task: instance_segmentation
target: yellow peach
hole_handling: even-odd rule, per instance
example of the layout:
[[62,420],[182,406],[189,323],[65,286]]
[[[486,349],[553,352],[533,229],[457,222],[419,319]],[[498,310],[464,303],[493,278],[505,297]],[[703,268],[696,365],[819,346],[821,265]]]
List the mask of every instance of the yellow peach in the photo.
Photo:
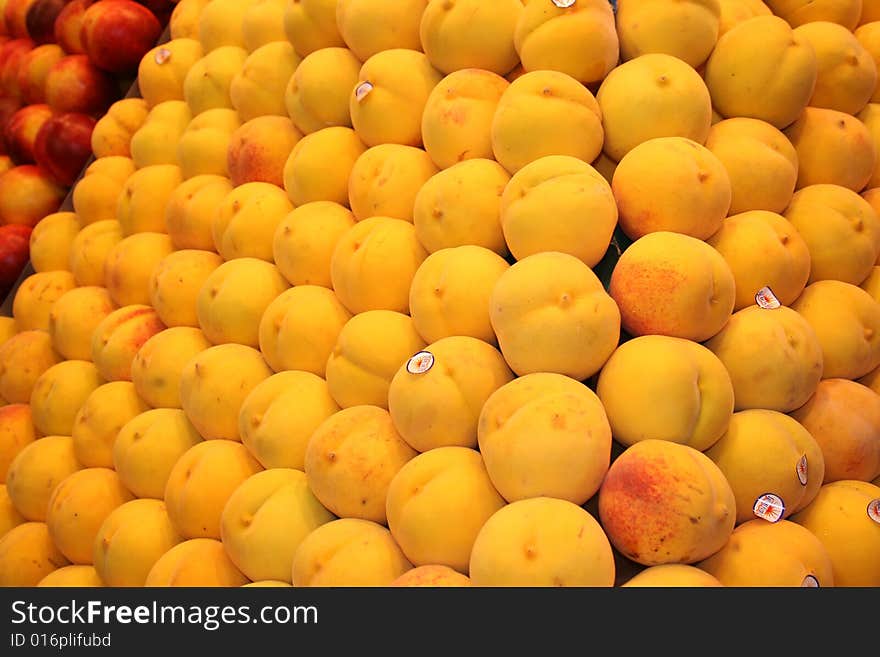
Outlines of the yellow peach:
[[18,332],[0,346],[0,397],[9,404],[28,404],[35,383],[41,374],[50,367],[62,361],[63,357],[53,349],[52,337],[44,330],[34,329]]
[[116,219],[108,219],[95,222],[84,227],[77,233],[70,245],[69,258],[69,268],[73,275],[77,286],[104,286],[105,278],[105,264],[110,251],[123,237],[121,225]]
[[273,261],[273,238],[277,227],[283,218],[293,210],[293,206],[284,190],[280,187],[267,182],[247,182],[236,186],[226,196],[216,209],[212,224],[212,230],[216,249],[220,256],[227,261],[239,258],[257,258],[269,262]]
[[352,127],[349,105],[351,90],[357,86],[361,63],[350,49],[342,47],[329,47],[317,50],[304,57],[291,76],[284,91],[284,102],[287,113],[297,128],[304,134],[309,134],[330,126]]
[[153,408],[181,408],[179,389],[183,365],[197,354],[212,346],[199,328],[179,326],[165,329],[149,338],[138,351],[131,365],[131,380],[139,397]]
[[349,180],[355,164],[367,148],[352,128],[340,126],[331,126],[306,135],[293,147],[283,167],[283,186],[296,207],[315,201],[329,201],[349,207]]
[[148,405],[138,396],[133,384],[128,381],[116,381],[102,384],[90,393],[76,415],[71,435],[76,458],[86,468],[114,468],[113,457],[113,446],[122,427],[130,420],[148,409]]
[[79,217],[73,212],[67,212],[63,211],[44,216],[33,229],[29,241],[30,264],[36,272],[56,270],[70,270],[70,253],[73,242],[82,227]]
[[135,305],[146,305],[150,303],[150,283],[154,269],[174,250],[171,239],[165,232],[137,232],[124,237],[108,253],[105,268],[105,288],[116,306]]
[[166,328],[153,308],[148,305],[135,304],[121,307],[114,310],[103,319],[96,327],[91,342],[92,360],[96,366],[101,377],[106,381],[131,381],[131,364],[142,345],[153,335]]
[[214,211],[221,201],[234,188],[230,180],[226,175],[209,174],[191,176],[176,188],[167,201],[165,216],[166,228],[176,250],[191,249],[209,251],[215,251],[212,229]]
[[152,272],[149,284],[149,302],[165,325],[169,327],[187,327],[198,328],[197,301],[199,292],[206,279],[223,263],[223,259],[217,254],[211,251],[195,249],[179,249],[169,254],[157,263]]
[[81,468],[81,464],[76,460],[72,439],[68,436],[45,436],[25,446],[15,457],[10,464],[5,483],[8,495],[17,512],[27,520],[44,522],[47,515],[49,500],[55,487],[69,475]]
[[288,117],[284,97],[289,80],[298,67],[301,60],[292,43],[285,39],[267,43],[250,52],[231,80],[228,90],[231,106],[237,111],[242,123],[247,122],[257,117],[270,115]]

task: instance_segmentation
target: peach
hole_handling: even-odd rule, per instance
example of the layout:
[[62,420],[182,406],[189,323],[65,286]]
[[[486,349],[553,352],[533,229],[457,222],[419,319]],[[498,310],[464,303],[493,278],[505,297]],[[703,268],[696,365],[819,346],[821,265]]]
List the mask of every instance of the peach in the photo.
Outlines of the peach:
[[359,221],[372,217],[382,216],[413,222],[415,198],[420,189],[438,170],[425,151],[415,147],[388,143],[369,148],[359,156],[352,167],[348,185],[348,195],[352,212]]
[[184,80],[189,70],[205,54],[198,39],[179,37],[154,46],[141,58],[137,66],[138,89],[147,106],[151,109],[164,102],[174,100],[184,100]]
[[209,440],[194,444],[176,460],[168,476],[164,497],[169,515],[176,529],[184,538],[211,538],[219,540],[221,536],[221,519],[224,506],[237,487],[262,468],[241,443],[228,440]]
[[8,471],[11,463],[21,450],[36,440],[36,433],[32,423],[32,418],[29,403],[13,403],[0,407],[0,481],[6,481]]
[[873,299],[868,292],[853,284],[835,280],[822,280],[808,285],[791,307],[805,318],[815,331],[821,345],[823,354],[823,378],[836,378],[857,379],[867,374],[880,365],[880,304]]
[[29,243],[30,262],[35,272],[39,272],[55,270],[70,270],[69,254],[74,239],[83,225],[76,213],[72,212],[61,211],[47,215],[41,219],[31,232]]
[[156,560],[146,577],[142,586],[149,587],[240,587],[250,580],[237,569],[227,555],[223,545],[219,540],[208,538],[195,538],[181,542],[170,549]]
[[325,367],[340,332],[352,315],[332,290],[320,286],[298,285],[283,291],[267,306],[259,322],[259,347],[266,361],[275,372],[286,370],[301,370],[311,372],[321,377],[325,376]]
[[666,231],[657,231],[643,236],[626,248],[615,266],[610,279],[609,293],[619,307],[622,328],[632,336],[658,334],[689,339],[701,342],[709,339],[723,328],[732,313],[735,301],[735,280],[731,269],[720,253],[705,242],[687,235]]
[[346,43],[340,34],[338,29],[336,12],[337,0],[303,0],[295,3],[288,3],[283,16],[284,31],[289,41],[293,43],[298,54],[303,57],[317,50],[328,47],[345,47]]
[[[628,151],[650,138],[676,136],[690,139],[700,144],[705,143],[711,126],[713,99],[706,84],[697,72],[681,59],[664,53],[652,53],[639,56],[619,65],[605,77],[596,93],[604,134],[602,149],[613,161],[619,162]],[[645,121],[644,116],[651,116],[651,121]]]
[[361,62],[348,48],[331,47],[320,49],[304,57],[290,77],[284,92],[284,101],[287,114],[302,134],[309,134],[330,126],[352,127],[349,101],[351,90],[357,85]]
[[[859,27],[854,30],[853,34],[860,44],[869,54],[874,61],[876,67],[880,70],[880,14],[872,20],[863,20]],[[880,101],[880,93],[875,89],[870,98],[869,102],[873,103]],[[863,10],[863,17],[867,15],[869,11],[866,5]]]
[[150,569],[162,555],[183,540],[171,522],[167,508],[162,500],[136,499],[115,508],[104,520],[95,538],[92,561],[105,586],[143,586]]
[[414,568],[401,575],[389,585],[393,587],[454,587],[471,586],[470,578],[447,566],[439,565],[426,565]]
[[596,98],[591,91],[567,74],[551,70],[537,70],[525,73],[507,86],[499,98],[491,125],[492,151],[496,160],[512,175],[529,163],[548,155],[567,155],[591,163],[602,150],[604,138],[602,123],[602,111]]
[[865,124],[854,116],[837,110],[815,107],[806,107],[803,112],[784,132],[796,150],[799,164],[796,189],[818,184],[833,184],[849,188],[857,193],[863,191],[873,174],[878,155],[871,133]]
[[[782,17],[794,27],[817,21],[836,23],[850,30],[854,29],[859,23],[862,11],[863,2],[856,0],[820,0],[816,2],[809,0],[765,0],[766,5],[778,16]],[[863,4],[871,4],[869,0]]]
[[415,329],[424,341],[431,342],[453,335],[463,335],[477,338],[495,346],[498,342],[490,321],[489,306],[492,291],[499,278],[509,267],[508,262],[496,253],[483,247],[471,245],[465,245],[439,250],[429,255],[415,273],[410,289],[410,311]]
[[90,140],[92,149],[96,157],[118,156],[131,157],[130,144],[132,137],[143,124],[149,112],[146,102],[142,98],[130,97],[118,100],[112,103],[106,113],[100,115],[91,134]]
[[[818,74],[818,58],[811,43],[780,16],[763,14],[736,24],[719,38],[705,65],[705,80],[715,108],[723,118],[746,117],[763,120],[781,130],[796,121],[808,104],[816,86]],[[758,63],[754,57],[757,48],[765,55]],[[757,94],[753,91],[759,85],[766,93]]]
[[76,283],[72,273],[63,270],[34,273],[25,276],[18,288],[14,293],[12,304],[12,315],[15,320],[17,331],[23,331],[37,329],[47,331],[49,326],[49,319],[52,306],[62,295],[76,287]]
[[47,525],[43,522],[26,522],[13,528],[0,539],[0,586],[34,587],[45,577],[56,570],[69,564],[67,560],[54,544],[49,534]]
[[412,320],[408,315],[388,310],[370,310],[352,316],[342,327],[327,361],[325,376],[328,389],[336,403],[345,408],[360,405],[372,405],[387,409],[389,386],[400,365],[427,345],[416,331]]
[[282,219],[293,210],[293,205],[285,192],[281,187],[268,182],[256,182],[234,183],[235,187],[226,196],[216,209],[212,224],[212,229],[216,250],[223,259],[228,261],[238,258],[256,258],[269,262],[273,262],[273,240],[276,229]]
[[199,39],[199,21],[202,9],[212,0],[178,0],[175,4],[168,23],[168,29],[172,39],[185,38]]
[[870,202],[851,189],[838,184],[818,183],[803,188],[797,191],[783,214],[803,238],[810,252],[811,265],[809,283],[829,279],[860,285],[869,275],[880,254],[880,218]]
[[817,536],[800,525],[789,520],[781,520],[775,523],[769,523],[762,519],[752,519],[738,526],[731,535],[729,542],[715,554],[697,565],[700,569],[721,581],[723,585],[730,587],[794,587],[811,586],[831,587],[835,585],[831,559],[823,544]]
[[154,309],[145,304],[133,304],[120,307],[108,314],[97,326],[92,337],[92,359],[102,377],[107,381],[131,381],[131,364],[142,345],[152,336],[165,328]]
[[185,100],[167,100],[153,106],[139,129],[132,134],[130,141],[131,158],[139,169],[154,165],[178,165],[177,143],[194,116]]
[[122,229],[118,221],[113,219],[97,221],[82,228],[74,238],[70,246],[69,257],[69,268],[78,286],[105,286],[105,267],[108,255],[114,246],[123,238]]
[[422,116],[421,130],[424,147],[438,168],[445,169],[460,161],[476,158],[494,158],[492,146],[492,122],[500,100],[509,84],[506,79],[494,73],[480,69],[464,69],[445,76],[431,91],[427,99]]
[[683,564],[661,564],[645,568],[621,584],[622,587],[660,587],[664,588],[675,587],[720,587],[724,586],[716,577],[695,566]]
[[259,258],[243,257],[223,262],[206,277],[197,295],[196,306],[199,326],[210,341],[215,344],[232,343],[254,347],[260,344],[260,323],[265,310],[279,295],[290,287],[276,266]]
[[0,396],[9,404],[28,404],[34,384],[41,374],[50,367],[62,361],[63,357],[53,349],[51,337],[44,329],[31,329],[18,332],[0,346]]
[[[85,168],[81,179],[77,181],[72,191],[72,202],[78,227],[101,221],[117,219],[117,210],[119,197],[128,178],[135,173],[136,166],[131,158],[123,156],[107,156],[95,160]],[[108,167],[102,166],[107,162],[118,163],[118,170],[113,166]]]
[[553,7],[536,5],[529,7],[527,2],[517,22],[514,34],[514,44],[523,67],[527,71],[547,69],[566,73],[586,85],[600,83],[618,63],[620,56],[620,41],[615,23],[615,17],[610,5],[600,0],[589,0],[574,7],[567,7],[560,3]]
[[309,488],[322,505],[338,517],[355,518],[386,524],[386,500],[390,483],[403,466],[418,454],[407,444],[398,432],[388,410],[372,405],[357,405],[338,411],[319,425],[310,438],[305,453],[304,468]]
[[522,3],[514,0],[500,0],[490,7],[478,0],[460,0],[454,3],[430,2],[422,15],[420,26],[421,45],[434,67],[446,74],[465,68],[480,68],[502,75],[508,74],[517,64],[519,59],[514,40],[517,24],[524,10]]
[[587,511],[567,500],[538,495],[537,497],[515,501],[496,512],[488,519],[477,535],[469,561],[469,575],[474,586],[563,587],[613,587],[616,570],[611,543],[596,518]]
[[113,446],[122,427],[130,420],[148,409],[148,405],[138,396],[133,384],[128,381],[116,381],[100,385],[90,393],[76,414],[71,434],[76,458],[86,468],[114,468],[113,457]]
[[409,460],[398,472],[389,485],[386,506],[388,524],[391,534],[408,560],[414,565],[445,565],[463,574],[467,574],[472,551],[480,530],[494,513],[505,506],[505,502],[492,484],[480,454],[476,450],[459,446],[436,447]]
[[49,587],[53,588],[64,587],[75,587],[79,588],[90,587],[103,587],[104,585],[93,566],[89,565],[69,565],[58,569],[47,575],[35,585],[38,587]]
[[211,50],[205,49],[203,56],[190,67],[184,79],[183,86],[184,99],[187,103],[194,117],[210,109],[235,109],[230,96],[232,82],[242,70],[248,57],[248,52],[239,46],[227,45]]
[[298,141],[291,151],[283,167],[283,185],[294,205],[299,206],[315,201],[331,201],[346,207],[349,206],[349,183],[355,164],[368,148],[351,128],[334,125],[306,135]]
[[15,508],[8,496],[5,485],[0,485],[0,539],[15,527],[24,523],[25,519]]
[[226,552],[235,565],[253,581],[279,581],[290,584],[294,556],[299,546],[310,533],[324,524],[336,519],[332,513],[322,506],[310,488],[305,474],[301,470],[278,468],[254,474],[235,489],[224,507],[221,518],[221,537]]
[[730,376],[720,359],[706,347],[694,341],[663,335],[644,335],[622,342],[612,354],[598,375],[596,391],[605,409],[615,441],[625,447],[646,439],[660,439],[687,445],[702,452],[720,439],[726,429],[734,409],[734,390]]
[[27,520],[45,522],[49,500],[54,489],[61,481],[81,467],[75,456],[72,439],[68,436],[45,436],[25,446],[16,456],[10,464],[6,479],[7,492],[16,510]]
[[596,494],[609,467],[612,447],[612,430],[601,400],[592,390],[581,383],[563,375],[551,373],[536,373],[518,377],[495,390],[484,403],[478,419],[478,445],[492,483],[509,503],[532,497],[548,496],[582,505]]
[[[344,233],[335,247],[331,261],[331,279],[338,298],[352,314],[372,309],[384,309],[407,312],[409,303],[408,298],[411,281],[421,262],[427,257],[427,253],[418,241],[413,225],[404,220],[385,216],[374,216],[360,221]],[[384,281],[381,287],[375,283],[379,280]]]
[[253,0],[248,6],[242,18],[242,30],[243,42],[246,49],[251,52],[268,43],[287,40],[284,28],[283,19],[287,2],[286,0]]
[[65,360],[50,367],[41,374],[34,384],[30,400],[34,428],[44,435],[56,435],[71,436],[77,414],[93,390],[104,383],[95,365],[89,361],[77,360]]
[[229,46],[244,47],[243,21],[248,8],[254,0],[211,0],[213,1],[197,9],[197,19],[198,37],[206,54],[220,47]]
[[182,169],[175,164],[158,164],[140,168],[127,178],[118,197],[116,217],[120,224],[124,237],[145,232],[166,233],[165,214],[169,199],[183,179]]
[[287,117],[285,94],[289,81],[299,65],[301,59],[290,42],[285,39],[265,44],[248,54],[243,64],[231,80],[229,87],[230,104],[237,111],[243,123],[261,116],[272,116]]
[[498,278],[490,298],[490,320],[502,354],[512,370],[519,376],[536,372],[553,372],[583,380],[598,372],[617,346],[620,336],[620,312],[614,300],[608,294],[596,274],[580,259],[565,253],[550,251],[531,255],[515,263]]
[[228,151],[232,135],[242,124],[235,110],[228,108],[214,108],[195,114],[180,136],[177,143],[177,158],[184,180],[200,175],[212,174],[218,176],[228,176]]
[[330,394],[328,384],[316,374],[299,370],[278,372],[258,383],[245,398],[240,408],[238,422],[241,441],[264,468],[289,468],[303,470],[307,444],[312,434],[322,422],[341,409]]
[[353,214],[341,204],[331,201],[311,201],[298,206],[280,221],[273,236],[273,259],[279,270],[291,285],[318,285],[332,289],[330,265],[333,251],[344,233],[356,223]]
[[[441,73],[432,67],[426,55],[419,50],[399,48],[377,52],[365,61],[360,70],[356,86],[350,91],[349,104],[352,126],[365,145],[396,144],[418,147],[422,145],[421,130],[421,116],[430,93],[443,77]],[[390,114],[395,115],[395,121],[389,122],[384,118]]]
[[880,497],[880,486],[860,481],[842,480],[823,485],[813,503],[792,517],[792,521],[802,526],[819,539],[831,560],[834,587],[876,587],[880,582],[880,567],[873,557],[880,544],[877,517],[877,501]]
[[184,364],[180,380],[180,396],[181,406],[187,417],[205,440],[240,441],[239,420],[240,410],[249,393],[262,381],[274,374],[258,350],[244,345],[229,343],[210,347],[198,353]]
[[365,61],[378,52],[394,49],[406,49],[421,50],[422,46],[419,31],[423,14],[428,3],[424,0],[405,0],[388,4],[380,0],[338,0],[335,2],[337,27],[342,38],[359,60]]
[[[442,446],[459,446],[476,448],[478,440],[479,410],[490,396],[499,388],[514,379],[514,374],[497,348],[470,336],[450,336],[427,345],[425,349],[399,365],[391,381],[388,391],[388,407],[397,429],[405,441],[420,453]],[[426,364],[420,366],[422,356],[427,358]],[[437,409],[442,407],[444,411],[438,414]]]
[[790,221],[781,215],[766,210],[754,210],[730,215],[723,221],[719,230],[706,241],[722,255],[732,271],[735,282],[734,312],[756,304],[756,295],[765,287],[769,287],[782,305],[790,305],[800,294],[808,282],[811,269],[811,254],[807,242]]
[[194,249],[180,249],[170,253],[157,263],[152,272],[149,284],[150,305],[155,309],[163,324],[169,327],[189,327],[198,328],[197,299],[202,286],[211,273],[223,263],[223,259],[214,252]]
[[626,61],[647,53],[666,53],[680,58],[695,68],[701,66],[710,55],[717,41],[720,28],[721,8],[718,0],[692,0],[671,5],[661,0],[620,0],[616,11],[617,29],[620,39],[620,52],[622,60]]
[[488,249],[503,257],[509,254],[500,220],[501,198],[511,176],[499,163],[490,158],[475,158],[458,163],[433,175],[419,188],[414,200],[413,211],[413,221],[419,242],[430,253],[446,248],[468,245],[480,246]]
[[197,354],[211,346],[211,344],[199,329],[185,326],[166,328],[146,341],[137,353],[131,365],[131,379],[139,396],[153,408],[181,408],[179,389],[183,365]]
[[264,182],[283,188],[284,184],[284,170],[290,154],[302,137],[301,133],[288,118],[282,116],[266,115],[252,118],[241,125],[231,136],[228,148],[228,170],[230,180],[235,187],[252,182]]
[[119,306],[136,305],[146,305],[150,303],[150,281],[153,270],[162,260],[174,250],[170,238],[167,234],[156,232],[138,232],[125,237],[112,248],[108,254],[105,269],[105,286],[114,302]]
[[177,186],[168,199],[165,215],[166,228],[176,249],[181,250],[192,250],[215,251],[212,229],[214,211],[221,201],[234,187],[226,175],[204,174],[190,177]]
[[770,310],[753,305],[735,312],[723,329],[704,344],[721,360],[730,375],[735,397],[735,410],[756,409],[769,409],[784,413],[790,412],[804,405],[815,391],[823,375],[823,354],[821,344],[813,328],[803,316],[790,308],[784,306]]
[[294,555],[291,572],[291,581],[294,587],[387,587],[395,580],[413,567],[387,528],[375,522],[353,518],[333,520],[323,524],[312,531],[301,541]]
[[855,381],[839,378],[828,378],[820,382],[814,394],[804,405],[792,412],[791,416],[807,429],[820,446],[825,464],[824,484],[842,480],[858,480],[868,482],[880,475],[880,396],[868,387]]
[[117,473],[108,468],[85,468],[69,475],[56,486],[49,500],[46,523],[54,543],[72,564],[91,565],[93,558],[93,543],[102,523],[109,513],[134,497],[130,491],[124,487]]
[[647,566],[669,563],[693,564],[712,555],[724,546],[734,529],[736,520],[736,498],[722,471],[708,456],[692,447],[665,440],[647,439],[629,446],[612,462],[598,493],[599,519],[612,545],[628,559]]
[[62,295],[52,306],[49,316],[48,332],[51,338],[54,349],[65,359],[92,360],[91,341],[93,332],[104,318],[118,307],[105,287],[93,286],[81,286],[72,289]]
[[203,440],[181,409],[157,408],[146,410],[129,419],[119,430],[112,447],[112,466],[118,474],[123,484],[139,498],[163,499],[167,482],[175,464],[190,448]]

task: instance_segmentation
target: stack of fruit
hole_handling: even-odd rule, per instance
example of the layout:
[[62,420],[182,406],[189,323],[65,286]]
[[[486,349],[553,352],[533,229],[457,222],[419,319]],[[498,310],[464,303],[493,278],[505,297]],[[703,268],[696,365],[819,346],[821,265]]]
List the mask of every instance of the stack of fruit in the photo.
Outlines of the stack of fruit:
[[16,291],[0,357],[0,584],[124,586],[509,586],[880,586],[880,85],[880,1],[860,0],[539,0],[179,0],[170,18],[170,38],[141,57],[137,78],[145,115],[123,107],[108,114],[108,144],[73,188],[73,211],[44,218],[31,235],[32,274]]
[[30,230],[44,217],[57,211],[92,153],[91,139],[97,120],[104,116],[111,104],[129,91],[143,54],[155,45],[174,5],[168,0],[158,3],[144,3],[131,0],[0,0],[0,191],[0,293],[5,296],[27,260]]

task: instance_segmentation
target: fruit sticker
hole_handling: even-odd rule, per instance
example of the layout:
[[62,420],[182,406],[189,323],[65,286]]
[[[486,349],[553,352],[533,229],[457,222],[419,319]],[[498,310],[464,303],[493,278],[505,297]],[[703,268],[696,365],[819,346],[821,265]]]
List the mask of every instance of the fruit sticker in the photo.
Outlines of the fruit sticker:
[[778,522],[784,514],[785,510],[785,506],[782,499],[777,495],[770,493],[765,493],[758,498],[753,506],[753,511],[756,516],[772,523]]
[[868,505],[867,512],[869,517],[876,523],[880,524],[880,498],[872,500]]
[[798,479],[802,485],[806,486],[808,479],[808,466],[807,457],[805,454],[798,462],[796,469]]
[[552,0],[553,4],[557,7],[562,8],[569,8],[575,4],[576,0]]
[[160,47],[156,52],[154,58],[156,64],[161,65],[165,64],[172,56],[172,51],[165,47]]
[[758,291],[755,297],[757,303],[761,308],[768,309],[775,309],[780,308],[781,304],[770,288],[771,287],[765,286]]
[[407,371],[412,374],[421,374],[425,373],[431,369],[435,361],[433,354],[427,351],[421,351],[410,358],[406,367]]
[[820,588],[818,580],[814,575],[807,575],[802,582],[801,587],[814,588]]
[[373,90],[373,85],[369,81],[365,81],[358,85],[355,91],[355,97],[358,102],[362,102],[369,94]]

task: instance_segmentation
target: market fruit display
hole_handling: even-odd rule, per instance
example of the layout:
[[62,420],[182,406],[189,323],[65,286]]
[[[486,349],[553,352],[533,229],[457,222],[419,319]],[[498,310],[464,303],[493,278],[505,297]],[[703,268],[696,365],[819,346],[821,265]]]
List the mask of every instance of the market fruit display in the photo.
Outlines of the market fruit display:
[[[162,4],[129,0],[13,0],[0,4],[0,151],[1,226],[17,225],[31,228],[61,207],[87,163],[95,157],[121,153],[120,133],[124,139],[126,156],[130,137],[123,126],[143,121],[130,107],[144,104],[142,98],[124,98],[135,79],[141,59],[154,47],[171,15],[160,8]],[[27,263],[22,261],[15,272],[4,270],[1,290],[6,297]],[[3,266],[12,269],[15,251],[9,240],[3,240]]]
[[[0,89],[10,89],[13,70],[32,71],[0,105],[8,169],[0,175],[0,214],[24,230],[3,240],[20,260],[23,239],[34,271],[10,290],[0,338],[0,586],[441,587],[880,587],[880,16],[875,3],[736,0],[183,0],[164,4],[110,0],[31,3],[32,17],[8,0],[0,54]],[[122,100],[97,83],[77,93],[63,91],[78,74],[104,80],[134,70],[139,84]],[[124,45],[109,46],[110,26],[126,22]]]

